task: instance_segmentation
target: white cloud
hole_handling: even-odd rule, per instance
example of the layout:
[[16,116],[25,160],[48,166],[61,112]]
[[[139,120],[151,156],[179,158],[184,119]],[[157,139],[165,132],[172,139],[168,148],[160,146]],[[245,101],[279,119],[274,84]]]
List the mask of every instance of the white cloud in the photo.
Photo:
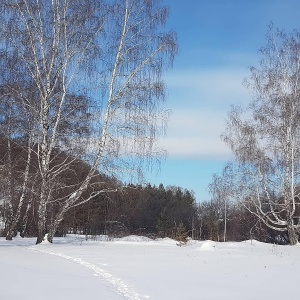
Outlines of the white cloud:
[[174,110],[169,123],[169,127],[166,138],[162,139],[160,145],[165,149],[166,149],[171,157],[197,158],[206,159],[228,159],[231,154],[229,148],[221,141],[220,136],[224,129],[225,119],[225,115],[217,111],[201,110],[198,111],[186,109],[184,110]]
[[229,107],[230,104],[247,103],[251,97],[247,89],[242,84],[245,78],[250,75],[248,69],[234,69],[222,68],[216,69],[189,70],[185,70],[169,73],[166,77],[167,86],[170,92],[169,101],[189,105],[208,106],[214,109]]
[[161,146],[169,152],[169,156],[174,157],[190,158],[213,159],[228,159],[231,155],[229,148],[221,141],[220,136],[224,129],[227,113],[230,109],[231,104],[236,104],[247,105],[251,99],[249,92],[242,84],[244,78],[248,75],[247,70],[220,68],[222,69],[184,70],[180,72],[169,73],[167,77],[167,82],[170,92],[168,103],[173,111],[171,117],[168,127],[167,136],[160,142]]

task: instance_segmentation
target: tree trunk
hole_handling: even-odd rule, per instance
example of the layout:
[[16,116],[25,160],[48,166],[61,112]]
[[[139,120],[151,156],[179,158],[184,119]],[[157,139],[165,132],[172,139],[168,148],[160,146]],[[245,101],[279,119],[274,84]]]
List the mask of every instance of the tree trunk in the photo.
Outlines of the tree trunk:
[[47,238],[48,242],[53,243],[53,239],[56,232],[60,223],[59,221],[55,220],[51,225],[49,229],[49,231],[47,235]]
[[9,226],[9,227],[6,234],[6,240],[12,240],[12,239],[14,235],[15,229],[17,225],[17,221],[16,218],[14,218]]
[[53,238],[55,234],[55,231],[50,229],[49,233],[47,234],[47,238],[48,242],[53,243]]
[[40,206],[38,212],[38,226],[37,239],[36,244],[39,244],[43,242],[44,241],[44,237],[46,233],[46,204],[44,203],[40,203]]
[[289,243],[291,245],[296,245],[298,242],[298,236],[293,225],[289,225],[287,229],[288,233]]
[[12,228],[10,225],[6,234],[6,240],[12,240],[14,232],[15,231],[11,230]]
[[38,230],[37,241],[36,239],[36,244],[39,244],[43,242],[44,241],[45,231],[43,230]]

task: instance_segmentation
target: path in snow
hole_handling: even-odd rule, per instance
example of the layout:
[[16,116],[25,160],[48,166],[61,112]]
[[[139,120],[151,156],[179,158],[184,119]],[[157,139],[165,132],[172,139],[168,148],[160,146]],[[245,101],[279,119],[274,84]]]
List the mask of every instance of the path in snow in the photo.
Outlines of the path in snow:
[[63,300],[70,299],[74,300],[91,299],[125,300],[124,296],[117,293],[116,289],[107,284],[99,282],[97,278],[91,275],[90,270],[85,268],[68,260],[60,260],[56,257],[44,254],[37,251],[33,252],[28,250],[28,245],[19,245],[4,241],[0,243],[0,300],[40,300]]
[[[93,271],[95,276],[99,276],[111,285],[112,285],[117,292],[124,297],[129,300],[142,300],[142,299],[138,293],[132,288],[128,287],[121,279],[114,276],[108,272],[90,263],[85,261],[80,258],[70,256],[62,253],[58,253],[43,249],[42,250],[42,245],[37,245],[39,246],[28,247],[28,249],[40,252],[46,254],[59,257],[76,263],[92,271]],[[149,298],[147,296],[143,298]]]

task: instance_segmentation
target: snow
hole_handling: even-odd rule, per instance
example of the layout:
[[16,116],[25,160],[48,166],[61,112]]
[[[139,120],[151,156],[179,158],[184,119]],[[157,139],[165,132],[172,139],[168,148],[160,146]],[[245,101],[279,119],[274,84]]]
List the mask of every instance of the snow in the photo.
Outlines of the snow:
[[109,240],[105,237],[101,236],[94,240],[86,240],[84,236],[77,236],[71,235],[64,238],[55,238],[53,245],[44,241],[41,245],[35,245],[35,239],[17,237],[12,242],[0,237],[0,299],[7,300],[33,300],[37,299],[50,300],[72,299],[139,300],[148,299],[163,300],[168,299],[179,300],[257,299],[285,299],[297,296],[297,286],[300,267],[300,245],[292,246],[280,246],[262,243],[255,241],[216,243],[212,241],[189,241],[185,247],[176,247],[176,241],[169,239],[152,240],[144,237],[130,236],[125,238]]
[[201,245],[200,250],[210,250],[210,251],[214,249],[215,249],[216,245],[216,243],[212,241],[208,240],[206,241]]

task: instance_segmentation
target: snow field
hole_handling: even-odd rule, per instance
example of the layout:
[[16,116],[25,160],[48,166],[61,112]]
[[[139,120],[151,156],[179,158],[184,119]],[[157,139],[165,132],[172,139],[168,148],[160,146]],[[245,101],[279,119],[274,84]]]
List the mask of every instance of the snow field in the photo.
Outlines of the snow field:
[[261,243],[254,241],[218,243],[210,241],[201,242],[191,241],[184,247],[176,247],[176,241],[170,239],[150,240],[146,238],[133,236],[111,241],[85,241],[83,237],[70,236],[66,238],[56,238],[53,244],[44,243],[40,245],[34,245],[35,240],[18,238],[10,242],[0,239],[0,285],[7,288],[1,289],[1,300],[16,300],[53,299],[54,294],[56,300],[65,299],[92,299],[115,300],[121,299],[136,300],[150,299],[165,300],[208,300],[229,299],[233,300],[248,299],[282,299],[296,296],[300,261],[300,246],[279,246]]

